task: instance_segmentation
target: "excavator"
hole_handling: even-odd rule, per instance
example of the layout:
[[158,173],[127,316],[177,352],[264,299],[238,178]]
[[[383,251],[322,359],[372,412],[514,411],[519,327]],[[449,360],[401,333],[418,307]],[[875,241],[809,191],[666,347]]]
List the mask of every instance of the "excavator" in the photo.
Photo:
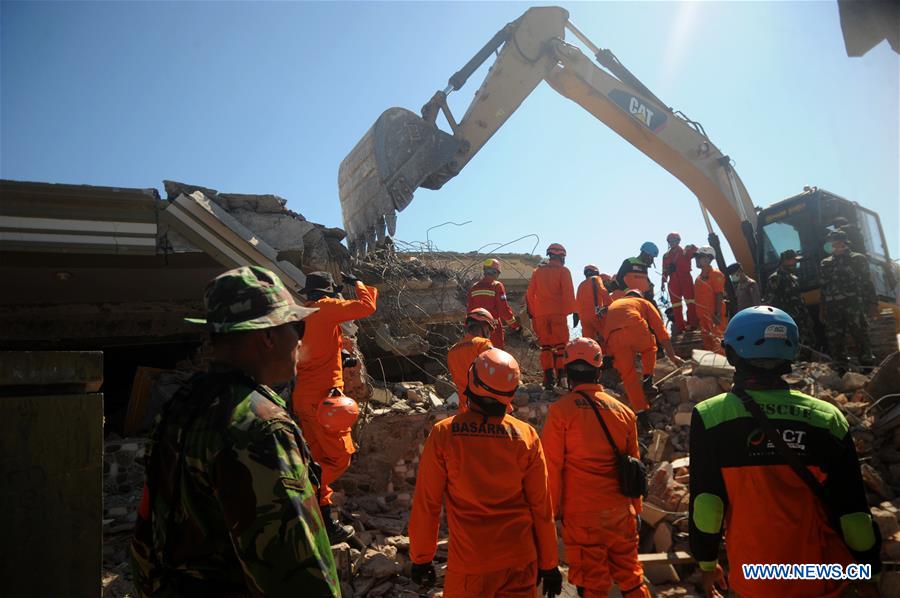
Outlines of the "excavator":
[[[501,29],[422,108],[419,115],[403,108],[390,108],[381,115],[341,163],[338,178],[341,207],[350,250],[357,255],[368,252],[396,232],[396,214],[410,204],[418,187],[437,190],[457,175],[542,81],[601,121],[681,181],[696,195],[721,270],[725,269],[724,257],[710,218],[715,221],[745,272],[764,282],[777,265],[778,254],[787,249],[799,250],[807,257],[799,275],[807,304],[815,317],[820,294],[817,265],[823,257],[828,225],[841,216],[855,233],[853,249],[866,254],[882,307],[881,328],[887,328],[887,353],[897,349],[896,265],[892,262],[878,214],[836,195],[813,187],[762,210],[756,209],[730,158],[710,140],[701,124],[670,108],[625,67],[609,49],[600,49],[570,21],[568,11],[559,7],[535,7]],[[447,103],[448,94],[460,90],[472,74],[493,55],[497,56],[462,118],[456,121]],[[564,41],[567,31],[593,54],[596,63],[578,47]],[[441,113],[452,131],[446,132],[436,125]]]

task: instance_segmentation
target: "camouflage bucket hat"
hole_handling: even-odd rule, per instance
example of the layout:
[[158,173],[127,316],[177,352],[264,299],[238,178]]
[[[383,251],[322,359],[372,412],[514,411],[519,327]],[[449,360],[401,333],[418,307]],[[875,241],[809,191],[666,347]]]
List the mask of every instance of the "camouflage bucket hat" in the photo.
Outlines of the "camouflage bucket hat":
[[193,318],[184,318],[187,322],[204,325],[207,330],[217,333],[224,333],[264,329],[302,320],[318,309],[299,306],[277,275],[266,269],[256,266],[251,266],[230,270],[212,280],[206,287],[204,301],[207,313],[205,319]]

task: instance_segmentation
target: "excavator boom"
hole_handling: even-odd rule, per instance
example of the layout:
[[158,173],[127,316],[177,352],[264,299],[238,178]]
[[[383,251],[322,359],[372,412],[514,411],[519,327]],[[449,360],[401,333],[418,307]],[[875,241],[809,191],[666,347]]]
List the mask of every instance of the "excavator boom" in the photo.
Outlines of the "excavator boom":
[[[756,213],[746,189],[726,156],[708,139],[701,126],[670,110],[608,51],[599,49],[568,20],[568,12],[558,7],[531,8],[518,19],[504,27],[460,71],[454,74],[445,90],[437,92],[423,108],[421,117],[399,107],[386,110],[342,163],[339,172],[340,200],[352,252],[364,253],[387,234],[394,234],[397,212],[408,206],[417,187],[437,189],[458,174],[542,80],[559,93],[575,102],[682,181],[697,196],[704,210],[713,216],[746,272],[754,273]],[[461,120],[457,124],[446,103],[447,94],[460,88],[471,74],[495,51],[499,53]],[[579,48],[563,41],[567,29],[589,49],[606,71],[593,62]],[[445,115],[453,134],[440,130],[435,124],[439,112]]]

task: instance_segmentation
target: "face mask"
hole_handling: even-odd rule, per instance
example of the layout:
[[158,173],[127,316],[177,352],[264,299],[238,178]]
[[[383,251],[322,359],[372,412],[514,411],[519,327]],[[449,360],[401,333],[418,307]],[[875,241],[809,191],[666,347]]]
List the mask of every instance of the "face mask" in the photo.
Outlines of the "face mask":
[[824,249],[825,253],[830,255],[833,251],[833,247],[831,242],[826,242],[824,245]]
[[730,278],[733,283],[738,283],[740,280],[740,275],[736,274],[732,274],[734,275],[730,275]]

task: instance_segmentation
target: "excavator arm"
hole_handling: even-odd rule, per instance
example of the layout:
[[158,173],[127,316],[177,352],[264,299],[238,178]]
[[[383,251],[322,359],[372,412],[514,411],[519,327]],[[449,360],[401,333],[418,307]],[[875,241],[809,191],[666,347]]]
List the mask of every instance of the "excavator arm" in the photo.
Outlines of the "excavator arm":
[[[422,108],[422,118],[400,107],[386,110],[342,163],[338,174],[342,209],[352,252],[363,253],[387,234],[394,234],[396,213],[407,206],[418,186],[436,190],[459,172],[543,80],[567,99],[574,101],[684,183],[698,198],[704,213],[713,216],[746,272],[754,272],[756,214],[746,189],[726,156],[708,139],[700,125],[669,109],[607,50],[600,50],[568,21],[568,13],[560,7],[531,8],[521,17],[505,27]],[[446,103],[447,94],[458,89],[489,56],[500,51],[462,119],[457,124]],[[563,41],[567,29],[593,52],[606,71],[589,59],[579,48]],[[437,114],[443,113],[452,130],[452,135],[436,127]]]

